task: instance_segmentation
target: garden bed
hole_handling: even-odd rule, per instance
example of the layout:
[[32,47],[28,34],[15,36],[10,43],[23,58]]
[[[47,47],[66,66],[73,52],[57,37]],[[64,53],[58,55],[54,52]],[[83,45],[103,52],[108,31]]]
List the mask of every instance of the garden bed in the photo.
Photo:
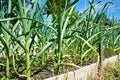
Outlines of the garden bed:
[[[91,75],[91,74],[96,75],[100,71],[102,66],[101,62],[103,61],[103,66],[110,62],[113,65],[117,60],[117,56],[110,57],[114,55],[119,55],[116,53],[120,53],[120,21],[118,20],[112,15],[110,15],[114,17],[108,17],[107,12],[110,6],[116,4],[110,4],[114,1],[98,1],[97,3],[93,0],[86,0],[89,6],[89,7],[85,9],[81,12],[76,11],[76,7],[80,0],[42,0],[5,0],[1,0],[0,3],[0,80],[31,80],[31,78],[34,80],[39,80],[43,79],[50,80],[61,79],[59,80],[87,79],[88,74]],[[99,4],[100,6],[98,10]]]
[[[97,73],[98,66],[97,68],[98,63],[94,63],[90,65],[89,65],[77,70],[73,71],[63,74],[53,77],[46,79],[44,80],[87,80],[90,75],[92,74],[92,76],[96,75]],[[108,65],[108,64],[114,66],[115,66],[115,63],[118,62],[118,57],[120,60],[120,55],[116,55],[118,56],[115,56],[108,58],[104,60],[102,66],[104,67]]]

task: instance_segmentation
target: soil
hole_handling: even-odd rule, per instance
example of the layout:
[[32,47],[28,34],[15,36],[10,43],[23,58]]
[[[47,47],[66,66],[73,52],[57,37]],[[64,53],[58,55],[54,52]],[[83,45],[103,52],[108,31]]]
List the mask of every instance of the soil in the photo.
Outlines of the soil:
[[[61,74],[65,73],[76,70],[76,69],[80,69],[72,66],[65,66],[65,67],[60,69],[61,72],[59,74],[55,73],[53,73],[53,72],[49,70],[50,71],[44,71],[44,70],[39,72],[35,75],[33,77],[34,80],[38,80],[37,79],[41,80],[55,76]],[[78,63],[77,65],[81,66],[85,66],[96,62],[96,61],[91,59],[90,57],[89,59],[90,60],[84,61],[82,65]],[[110,57],[114,55],[117,55],[118,53],[113,54],[109,53],[107,53],[104,55],[104,59]],[[51,67],[48,68],[51,69]]]
[[[54,68],[53,63],[53,61],[51,60],[47,63],[48,64],[43,67],[42,68],[38,66],[34,67],[35,68],[31,70],[31,74],[32,72],[31,77],[35,80],[41,80],[55,76],[61,74],[66,73],[70,71],[72,71],[78,69],[80,68],[78,68],[73,66],[67,65],[64,66],[60,68],[60,73],[56,73],[56,71],[53,71],[53,66]],[[83,66],[88,65],[95,62],[97,61],[92,59],[92,58],[88,58],[90,59],[84,60],[83,64],[80,64],[80,63],[76,61],[75,64],[79,66]],[[0,78],[4,77],[2,76],[6,74],[3,73],[4,70],[5,72],[5,67],[1,67],[0,65]],[[112,55],[108,53],[107,54],[103,56],[108,57],[109,57],[113,55],[112,53]],[[66,59],[66,62],[70,63],[72,60],[73,59]],[[11,76],[11,78],[15,77],[18,78],[17,74],[16,76],[15,74],[16,73],[12,74],[15,76]],[[21,80],[24,80],[24,78],[21,78]],[[21,68],[19,68],[23,70],[23,72],[25,71]],[[13,68],[12,70],[14,71]]]

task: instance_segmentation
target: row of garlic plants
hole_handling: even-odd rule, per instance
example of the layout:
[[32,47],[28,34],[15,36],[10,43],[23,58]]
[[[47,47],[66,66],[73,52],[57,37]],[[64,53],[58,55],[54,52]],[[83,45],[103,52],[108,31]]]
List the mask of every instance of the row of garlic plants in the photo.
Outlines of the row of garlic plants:
[[47,0],[44,0],[41,5],[39,0],[31,0],[30,2],[23,0],[8,0],[8,5],[3,5],[1,6],[0,15],[0,36],[1,52],[0,54],[4,54],[6,55],[1,57],[4,59],[0,62],[0,66],[1,66],[5,67],[6,71],[4,72],[3,70],[3,76],[7,79],[11,78],[12,75],[15,74],[20,78],[20,77],[24,77],[28,80],[30,80],[30,79],[33,74],[34,73],[30,71],[36,70],[35,68],[47,69],[50,66],[47,64],[53,65],[53,67],[51,71],[60,73],[60,67],[61,67],[68,64],[75,65],[84,63],[85,60],[94,59],[97,61],[98,53],[98,43],[101,41],[103,44],[104,49],[112,49],[113,52],[116,53],[120,51],[120,27],[115,20],[111,20],[110,24],[106,24],[105,20],[107,19],[106,17],[106,13],[108,8],[111,3],[112,2],[107,2],[97,10],[96,7],[101,3],[99,2],[95,4],[94,5],[94,0],[89,0],[90,7],[81,13],[79,13],[75,12],[75,6],[78,1],[79,0],[76,0],[72,2],[65,0],[63,3],[62,0],[58,1],[56,1],[53,3]]

